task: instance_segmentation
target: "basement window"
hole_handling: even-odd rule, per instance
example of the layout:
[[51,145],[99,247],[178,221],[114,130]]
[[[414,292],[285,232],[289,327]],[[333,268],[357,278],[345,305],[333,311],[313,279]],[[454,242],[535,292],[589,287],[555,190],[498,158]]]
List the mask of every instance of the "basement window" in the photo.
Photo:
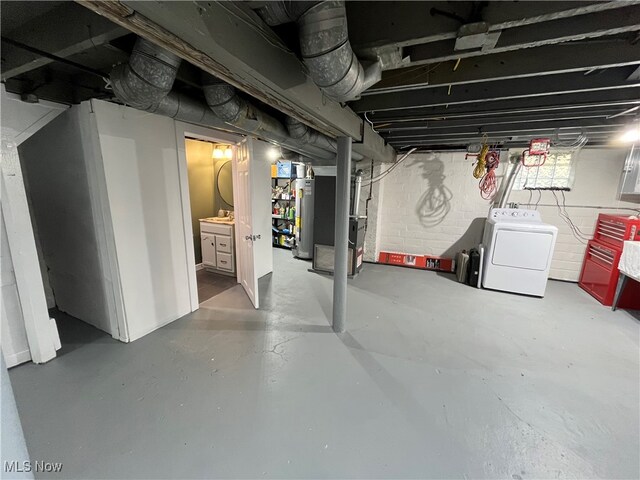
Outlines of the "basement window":
[[[549,153],[544,164],[538,167],[522,167],[515,181],[513,188],[517,190],[571,190],[574,180],[575,161],[574,151],[570,150],[554,150]],[[531,159],[532,164],[536,159]]]

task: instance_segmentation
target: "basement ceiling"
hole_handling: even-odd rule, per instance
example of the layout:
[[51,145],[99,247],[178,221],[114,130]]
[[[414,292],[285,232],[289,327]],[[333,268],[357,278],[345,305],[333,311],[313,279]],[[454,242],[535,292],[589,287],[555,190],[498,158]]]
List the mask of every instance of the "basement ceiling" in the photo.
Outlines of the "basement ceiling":
[[[585,132],[591,145],[609,144],[638,113],[640,102],[640,1],[582,2],[573,1],[537,2],[506,1],[502,2],[347,2],[350,42],[362,61],[380,59],[383,66],[382,80],[351,103],[323,113],[300,100],[299,113],[308,124],[328,133],[354,130],[349,116],[341,125],[336,115],[347,115],[352,109],[360,118],[361,125],[369,126],[398,151],[413,147],[424,149],[460,148],[485,139],[500,146],[519,146],[538,136],[558,136],[567,142]],[[43,99],[72,104],[91,98],[115,100],[106,80],[112,66],[127,59],[135,37],[129,29],[91,11],[102,8],[99,2],[87,2],[86,6],[70,2],[2,2],[2,79],[8,91],[20,94],[28,101]],[[262,22],[243,2],[139,2],[111,2],[141,13],[178,37],[191,26],[176,13],[196,5],[203,12],[213,13],[220,4],[228,16],[244,22]],[[292,24],[272,29],[275,36],[261,35],[258,41],[278,43],[293,56],[298,54],[297,30]],[[200,97],[200,69],[183,62],[175,88]],[[274,115],[297,109],[238,82],[237,86],[269,105]],[[269,70],[268,57],[253,65],[256,75],[271,76],[276,84],[286,84],[287,72]],[[246,45],[247,51],[259,52],[263,45]],[[232,39],[239,45],[248,44],[247,36]],[[162,6],[163,14],[156,15],[150,5]],[[292,72],[289,77],[294,83],[298,77]],[[282,90],[287,98],[288,84]]]

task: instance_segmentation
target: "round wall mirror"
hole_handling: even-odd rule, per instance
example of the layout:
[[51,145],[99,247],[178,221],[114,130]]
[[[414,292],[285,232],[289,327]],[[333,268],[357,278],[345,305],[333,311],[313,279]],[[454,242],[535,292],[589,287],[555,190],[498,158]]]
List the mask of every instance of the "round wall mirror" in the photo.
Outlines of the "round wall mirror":
[[219,168],[217,175],[216,183],[219,194],[222,201],[231,207],[234,207],[233,200],[232,166],[231,161],[227,161]]

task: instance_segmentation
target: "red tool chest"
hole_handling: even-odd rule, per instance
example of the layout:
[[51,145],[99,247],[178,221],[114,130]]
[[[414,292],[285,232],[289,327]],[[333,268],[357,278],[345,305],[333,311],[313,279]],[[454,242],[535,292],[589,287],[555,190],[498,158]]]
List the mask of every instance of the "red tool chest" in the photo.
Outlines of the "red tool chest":
[[[600,213],[596,226],[593,240],[588,242],[579,282],[579,286],[607,307],[612,305],[619,276],[618,265],[623,246],[624,240],[640,240],[640,219]],[[629,280],[620,298],[619,308],[634,309],[640,309],[640,283]]]

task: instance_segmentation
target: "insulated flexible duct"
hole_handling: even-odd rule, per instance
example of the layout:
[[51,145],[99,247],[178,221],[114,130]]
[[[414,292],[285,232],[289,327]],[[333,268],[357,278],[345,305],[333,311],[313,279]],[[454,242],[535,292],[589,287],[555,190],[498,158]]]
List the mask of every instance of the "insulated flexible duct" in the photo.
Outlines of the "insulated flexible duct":
[[299,28],[299,39],[302,56],[313,80],[324,92],[329,97],[341,103],[358,98],[361,93],[381,80],[381,65],[378,60],[365,70],[355,54],[349,41],[345,6],[343,1],[300,2],[281,0],[280,1],[268,2],[255,7],[256,11],[267,24],[272,26],[295,21]]

